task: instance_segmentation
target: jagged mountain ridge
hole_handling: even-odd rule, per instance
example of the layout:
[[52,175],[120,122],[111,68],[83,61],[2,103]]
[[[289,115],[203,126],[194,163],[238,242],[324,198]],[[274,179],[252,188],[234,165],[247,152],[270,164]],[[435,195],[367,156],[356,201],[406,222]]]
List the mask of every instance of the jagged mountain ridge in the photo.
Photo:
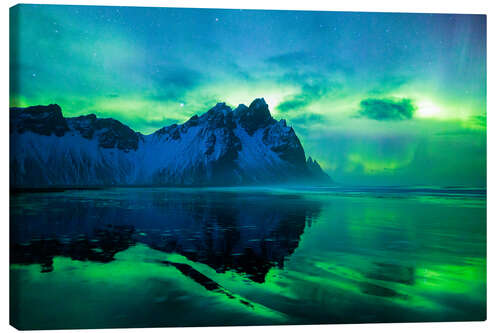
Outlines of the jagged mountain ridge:
[[67,118],[63,117],[61,108],[55,104],[22,108],[11,108],[10,117],[11,152],[10,157],[10,170],[11,186],[16,187],[83,186],[108,185],[201,186],[269,184],[286,183],[309,184],[323,184],[331,182],[318,163],[310,158],[306,160],[303,148],[293,129],[287,125],[285,120],[276,121],[271,115],[265,100],[261,98],[253,101],[248,107],[242,104],[233,110],[224,103],[219,103],[201,116],[194,116],[184,123],[164,127],[149,135],[144,135],[111,118],[102,119],[92,115]]

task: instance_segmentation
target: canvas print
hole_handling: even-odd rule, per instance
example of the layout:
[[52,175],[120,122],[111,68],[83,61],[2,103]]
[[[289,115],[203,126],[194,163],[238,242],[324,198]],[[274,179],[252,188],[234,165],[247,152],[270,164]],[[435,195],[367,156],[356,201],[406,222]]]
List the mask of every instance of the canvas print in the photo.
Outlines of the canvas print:
[[10,322],[17,329],[54,329],[250,325],[376,323],[450,321],[481,321],[486,319],[486,15],[393,13],[38,5],[18,5],[10,9]]

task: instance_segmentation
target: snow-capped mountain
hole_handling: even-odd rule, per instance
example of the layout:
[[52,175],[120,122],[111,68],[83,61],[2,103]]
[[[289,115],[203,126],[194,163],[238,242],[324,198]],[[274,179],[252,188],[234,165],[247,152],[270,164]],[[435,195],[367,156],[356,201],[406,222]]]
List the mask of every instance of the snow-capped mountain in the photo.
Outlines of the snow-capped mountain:
[[233,110],[224,103],[219,103],[201,116],[195,115],[183,124],[164,127],[149,135],[144,135],[111,118],[101,119],[92,114],[73,118],[64,118],[60,107],[54,104],[24,108],[10,108],[10,175],[12,187],[82,186],[108,185],[201,186],[292,183],[301,184],[325,184],[331,182],[330,178],[324,173],[318,163],[310,158],[306,161],[303,148],[293,129],[287,125],[285,120],[276,121],[271,115],[264,99],[255,99],[249,107],[242,104]]

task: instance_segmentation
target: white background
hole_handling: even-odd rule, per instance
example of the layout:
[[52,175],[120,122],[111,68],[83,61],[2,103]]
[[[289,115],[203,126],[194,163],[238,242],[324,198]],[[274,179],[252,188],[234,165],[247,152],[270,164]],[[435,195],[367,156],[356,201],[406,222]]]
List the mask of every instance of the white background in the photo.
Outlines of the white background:
[[[499,263],[498,259],[500,236],[498,232],[499,215],[499,152],[499,99],[500,89],[498,79],[500,58],[498,40],[500,14],[498,2],[481,0],[416,0],[411,1],[385,0],[370,1],[366,0],[331,1],[311,0],[238,0],[226,1],[222,0],[144,1],[131,0],[43,1],[29,0],[30,3],[97,5],[113,5],[222,8],[276,9],[351,11],[448,13],[487,14],[487,51],[488,81],[487,132],[488,183],[487,187],[488,217],[488,293],[487,315],[487,322],[434,323],[380,324],[336,325],[244,327],[204,328],[170,328],[168,332],[243,332],[266,331],[275,333],[311,331],[322,332],[367,332],[373,333],[384,332],[453,332],[500,331],[499,294]],[[0,178],[1,183],[0,192],[1,199],[0,220],[0,255],[2,259],[0,269],[1,288],[0,297],[0,328],[10,332],[16,330],[9,326],[8,270],[9,180],[8,170],[9,164],[9,121],[8,116],[9,92],[9,54],[8,49],[9,41],[9,7],[18,3],[13,1],[5,1],[0,12],[1,35],[0,54],[2,61],[0,80],[3,110],[0,117]],[[125,330],[119,329],[112,332],[146,332],[143,328]],[[151,332],[159,332],[167,329],[146,329]],[[96,330],[107,332],[111,330]]]

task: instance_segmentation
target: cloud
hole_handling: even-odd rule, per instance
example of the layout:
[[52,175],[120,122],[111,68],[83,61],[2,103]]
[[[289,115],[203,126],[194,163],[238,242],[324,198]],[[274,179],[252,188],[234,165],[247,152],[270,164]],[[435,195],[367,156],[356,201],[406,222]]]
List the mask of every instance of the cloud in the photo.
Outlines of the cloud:
[[315,113],[304,113],[297,116],[290,117],[291,124],[294,126],[299,126],[306,127],[311,124],[324,122],[327,118],[323,115]]
[[414,112],[416,109],[411,99],[398,99],[385,98],[381,99],[369,98],[370,99],[365,99],[360,102],[360,109],[358,113],[359,116],[380,121],[398,121],[412,119]]
[[296,110],[302,108],[306,106],[310,103],[311,100],[309,96],[303,95],[294,95],[292,98],[281,103],[276,107],[277,110],[281,112],[286,112],[290,110]]
[[290,96],[277,106],[276,109],[281,112],[297,111],[304,108],[323,97],[332,93],[336,90],[340,90],[340,86],[338,83],[330,82],[324,77],[319,76],[317,77],[305,79],[301,87],[301,92]]

